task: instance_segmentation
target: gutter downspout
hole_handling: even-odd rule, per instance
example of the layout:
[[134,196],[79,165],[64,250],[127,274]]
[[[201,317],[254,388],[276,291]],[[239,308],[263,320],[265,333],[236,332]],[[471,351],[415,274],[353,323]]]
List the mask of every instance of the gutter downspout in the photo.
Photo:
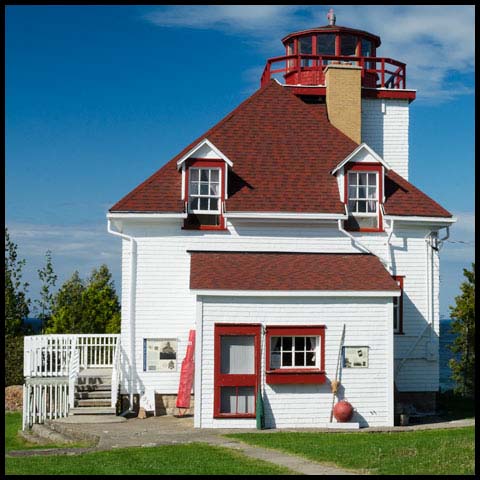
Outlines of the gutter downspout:
[[136,269],[136,241],[133,237],[111,229],[111,220],[108,218],[108,224],[107,231],[112,234],[130,242],[130,266],[129,305],[130,336],[130,358],[132,369],[129,380],[130,399],[128,412],[133,412],[133,376],[135,373],[135,351],[134,344],[135,346],[134,337],[134,302],[135,298],[134,285],[135,284],[134,280]]

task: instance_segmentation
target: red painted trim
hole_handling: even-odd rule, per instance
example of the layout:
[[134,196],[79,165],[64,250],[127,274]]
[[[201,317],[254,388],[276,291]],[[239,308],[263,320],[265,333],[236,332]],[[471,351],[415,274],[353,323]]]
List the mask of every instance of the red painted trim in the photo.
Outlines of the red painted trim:
[[399,304],[399,331],[393,333],[397,334],[403,334],[403,306],[404,284],[404,280],[405,276],[393,276],[392,274],[392,277],[398,284],[401,290],[401,294],[398,298]]
[[[265,346],[266,344],[266,383],[271,384],[305,384],[324,383],[326,379],[325,372],[325,325],[297,326],[266,326]],[[320,364],[320,368],[299,368],[279,369],[271,370],[270,363],[270,345],[272,336],[319,336],[321,344]]]
[[362,88],[362,97],[370,98],[383,99],[405,99],[411,101],[415,100],[416,96],[416,91],[400,91],[393,89],[384,90],[370,89],[366,89]]
[[337,33],[335,36],[335,54],[336,56],[340,56],[341,54],[341,35]]
[[[256,410],[256,400],[260,376],[260,367],[261,363],[260,350],[261,324],[214,324],[214,418],[255,418],[256,412],[249,414],[235,414],[221,413],[220,410],[221,405],[220,390],[222,386],[231,386],[240,387],[245,386],[254,387],[254,404]],[[255,374],[221,374],[221,336],[227,335],[253,335],[255,338]]]
[[266,383],[269,384],[322,384],[326,382],[326,374],[323,372],[314,371],[316,372],[310,372],[294,373],[284,374],[276,371],[271,373],[269,372],[266,373]]
[[[187,203],[187,212],[188,210],[189,188],[189,167],[202,168],[221,168],[221,195],[220,202],[222,205],[225,200],[226,182],[226,171],[227,165],[225,161],[221,159],[217,160],[198,158],[194,158],[187,160],[185,174],[185,200]],[[184,222],[182,229],[187,230],[202,230],[213,231],[226,230],[226,223],[223,214],[220,214],[220,223],[218,226],[210,225],[193,226],[188,224],[188,217]]]
[[384,175],[383,165],[379,163],[347,163],[344,167],[344,204],[348,205],[348,172],[353,171],[364,171],[368,172],[374,171],[378,173],[377,177],[378,179],[378,228],[347,228],[348,231],[364,232],[367,233],[380,232],[384,231],[383,226],[383,219],[380,206],[383,204],[383,183],[382,179]]

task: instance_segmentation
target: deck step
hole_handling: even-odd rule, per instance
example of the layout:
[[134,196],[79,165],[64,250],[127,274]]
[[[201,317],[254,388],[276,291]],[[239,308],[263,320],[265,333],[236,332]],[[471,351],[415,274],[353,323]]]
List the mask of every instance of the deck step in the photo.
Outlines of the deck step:
[[75,388],[77,393],[98,392],[103,392],[107,391],[110,392],[111,390],[111,384],[89,384],[85,385],[76,385]]
[[113,407],[76,407],[69,410],[69,415],[115,415],[117,410]]
[[81,407],[107,407],[111,406],[111,402],[110,398],[106,399],[82,399],[76,400],[76,406]]
[[98,390],[100,391],[95,390],[91,391],[75,392],[75,399],[110,399],[111,397],[111,393],[110,389],[106,390]]
[[103,377],[93,376],[78,376],[77,379],[77,385],[81,386],[96,385],[111,385],[111,377],[107,376]]

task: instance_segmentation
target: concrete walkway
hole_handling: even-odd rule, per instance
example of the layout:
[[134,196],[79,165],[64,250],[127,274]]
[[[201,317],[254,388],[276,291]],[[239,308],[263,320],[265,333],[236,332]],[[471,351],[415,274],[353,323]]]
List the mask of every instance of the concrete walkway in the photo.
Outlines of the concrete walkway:
[[[270,430],[242,429],[193,429],[193,417],[178,418],[171,416],[161,416],[144,419],[133,418],[119,423],[98,423],[100,419],[96,417],[90,419],[83,416],[81,424],[79,417],[70,417],[49,422],[51,426],[56,431],[68,437],[80,440],[90,439],[95,442],[95,446],[83,449],[68,449],[40,451],[36,450],[15,453],[11,451],[12,455],[80,454],[92,451],[108,450],[117,448],[136,447],[150,447],[162,445],[201,442],[222,447],[233,449],[249,457],[266,461],[286,467],[298,473],[309,475],[350,475],[359,473],[345,471],[333,466],[322,464],[276,450],[249,445],[221,435],[232,433],[251,433],[262,434],[282,432],[335,432],[335,430],[315,428]],[[475,419],[461,420],[400,427],[380,428],[365,428],[355,431],[358,433],[421,430],[437,428],[455,428],[466,426],[475,425]],[[346,433],[344,429],[340,431]]]

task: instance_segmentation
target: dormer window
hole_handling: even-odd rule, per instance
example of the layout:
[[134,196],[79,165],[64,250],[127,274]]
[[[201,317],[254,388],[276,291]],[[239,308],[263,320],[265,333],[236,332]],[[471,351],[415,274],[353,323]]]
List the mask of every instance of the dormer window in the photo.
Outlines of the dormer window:
[[345,188],[346,204],[349,217],[345,224],[347,230],[368,231],[378,231],[382,230],[382,224],[380,208],[380,203],[382,199],[382,165],[367,165],[359,163],[346,168],[345,175]]
[[188,213],[201,214],[210,213],[220,214],[220,180],[221,172],[220,168],[195,168],[191,167],[189,171],[189,190]]
[[187,162],[185,175],[186,191],[186,213],[189,215],[185,221],[184,228],[191,229],[224,229],[224,221],[222,213],[222,203],[225,198],[225,162],[221,160],[217,161],[212,160],[192,159]]

